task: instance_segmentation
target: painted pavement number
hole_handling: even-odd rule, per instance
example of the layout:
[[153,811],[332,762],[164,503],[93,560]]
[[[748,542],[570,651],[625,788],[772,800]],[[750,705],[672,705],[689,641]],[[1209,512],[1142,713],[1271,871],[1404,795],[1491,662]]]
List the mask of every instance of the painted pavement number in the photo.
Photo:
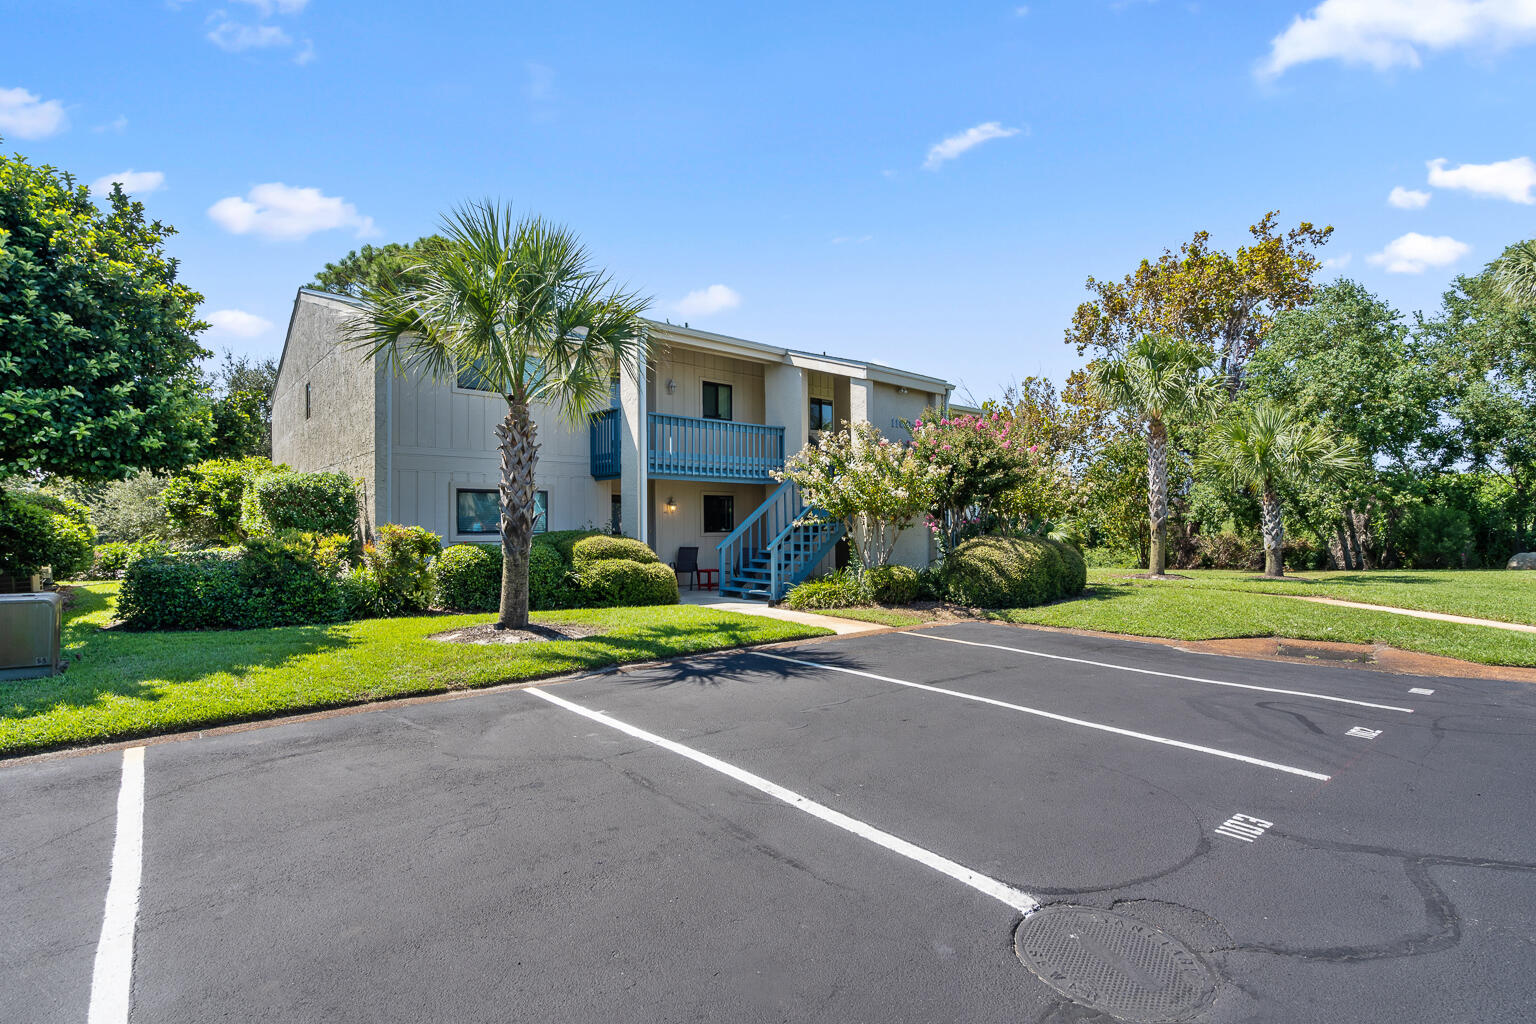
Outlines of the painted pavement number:
[[1215,829],[1214,833],[1251,843],[1273,826],[1273,822],[1268,821],[1244,814],[1235,814]]
[[1357,726],[1348,730],[1346,734],[1347,736],[1366,739],[1374,739],[1380,735],[1383,730],[1375,729],[1371,729],[1361,726]]

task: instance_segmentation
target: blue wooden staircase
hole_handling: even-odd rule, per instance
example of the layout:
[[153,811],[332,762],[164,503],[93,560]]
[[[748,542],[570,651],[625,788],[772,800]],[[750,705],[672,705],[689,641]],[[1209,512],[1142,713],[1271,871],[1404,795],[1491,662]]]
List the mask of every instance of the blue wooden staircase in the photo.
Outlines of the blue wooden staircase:
[[816,521],[812,511],[803,504],[797,484],[786,480],[744,521],[718,545],[721,595],[773,602],[781,600],[789,588],[807,578],[844,535],[842,524]]

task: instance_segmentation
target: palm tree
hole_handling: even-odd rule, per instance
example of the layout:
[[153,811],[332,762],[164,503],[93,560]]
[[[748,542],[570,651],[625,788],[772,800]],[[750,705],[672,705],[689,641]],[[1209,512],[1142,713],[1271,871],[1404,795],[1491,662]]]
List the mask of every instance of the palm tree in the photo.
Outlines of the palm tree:
[[1213,358],[1211,351],[1190,341],[1164,335],[1149,334],[1136,339],[1119,358],[1094,364],[1091,379],[1094,390],[1103,401],[1133,415],[1147,430],[1150,542],[1149,572],[1158,576],[1166,572],[1168,497],[1167,462],[1168,422],[1173,419],[1208,413],[1215,407],[1223,393],[1220,380],[1207,373]]
[[1536,238],[1511,245],[1491,266],[1495,285],[1510,301],[1520,306],[1536,309]]
[[528,623],[528,564],[535,517],[535,471],[539,448],[531,403],[550,404],[573,426],[608,401],[614,373],[638,376],[645,348],[647,298],[613,287],[607,274],[592,267],[589,255],[572,232],[535,217],[514,221],[509,208],[486,201],[462,206],[444,219],[442,244],[417,249],[409,274],[391,275],[363,292],[368,305],[349,324],[349,335],[373,357],[385,353],[395,373],[414,370],[441,381],[468,370],[479,375],[478,387],[505,395],[509,410],[495,431],[501,456],[500,505],[503,566],[498,628],[525,628]]
[[1265,549],[1265,576],[1283,577],[1282,551],[1284,534],[1279,490],[1314,480],[1332,480],[1364,468],[1364,461],[1350,446],[1339,442],[1324,426],[1268,401],[1242,409],[1237,415],[1216,425],[1210,434],[1206,458],[1224,468],[1237,487],[1258,493],[1261,504],[1261,526]]

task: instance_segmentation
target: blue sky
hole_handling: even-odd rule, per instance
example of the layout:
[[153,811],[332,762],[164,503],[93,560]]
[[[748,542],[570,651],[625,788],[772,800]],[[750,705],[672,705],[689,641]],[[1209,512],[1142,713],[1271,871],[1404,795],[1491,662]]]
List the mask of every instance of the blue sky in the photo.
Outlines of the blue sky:
[[180,229],[170,248],[220,324],[203,339],[210,348],[277,355],[295,290],[326,262],[363,243],[417,238],[454,202],[490,195],[571,225],[618,278],[655,297],[654,315],[756,340],[882,361],[954,379],[980,398],[1029,373],[1062,379],[1080,360],[1061,338],[1088,275],[1117,276],[1202,227],[1228,247],[1266,210],[1337,227],[1326,255],[1404,310],[1430,309],[1453,274],[1478,268],[1509,242],[1536,234],[1536,0],[1230,0],[1037,0],[1031,3],[546,4],[300,0],[0,1],[8,59],[0,77],[2,147],[72,171],[85,183],[129,172],[149,212]]

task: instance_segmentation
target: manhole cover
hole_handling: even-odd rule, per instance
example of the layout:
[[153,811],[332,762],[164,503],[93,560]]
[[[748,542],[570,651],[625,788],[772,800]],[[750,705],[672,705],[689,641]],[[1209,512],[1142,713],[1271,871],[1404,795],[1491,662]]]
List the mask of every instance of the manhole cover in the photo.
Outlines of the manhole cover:
[[1015,950],[1021,960],[1041,981],[1072,1000],[1127,1021],[1157,1024],[1187,1020],[1210,1002],[1216,989],[1213,976],[1199,958],[1172,936],[1135,919],[1102,910],[1062,905],[1044,908],[1022,921],[1015,933]]

